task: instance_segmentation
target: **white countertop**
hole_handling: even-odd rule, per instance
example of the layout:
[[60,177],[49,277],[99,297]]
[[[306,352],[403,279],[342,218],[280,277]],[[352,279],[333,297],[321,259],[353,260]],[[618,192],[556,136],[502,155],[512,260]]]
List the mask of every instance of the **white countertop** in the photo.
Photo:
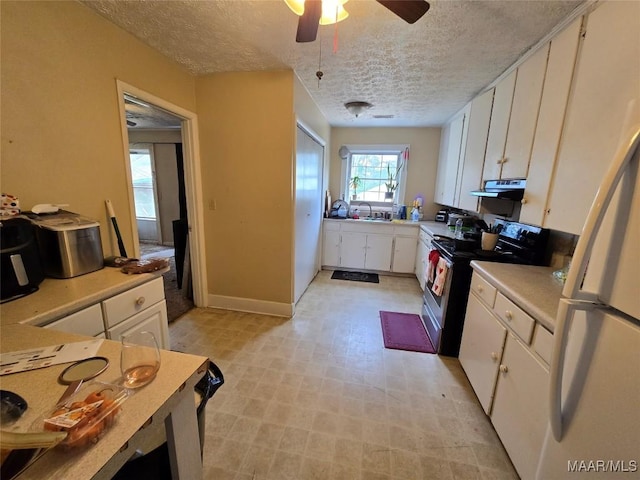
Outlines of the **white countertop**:
[[166,269],[151,273],[130,275],[122,273],[119,268],[107,267],[95,272],[68,279],[60,279],[46,278],[40,285],[38,291],[24,297],[0,305],[0,324],[3,329],[7,325],[19,323],[38,326],[46,325],[52,321],[96,303],[104,299],[135,287],[165,273]]
[[557,310],[562,291],[563,284],[552,275],[554,268],[548,267],[507,264],[490,262],[472,261],[471,266],[487,280],[506,296],[529,314],[539,323],[553,333],[555,328],[555,322]]
[[420,223],[421,229],[429,233],[433,236],[437,235],[441,236],[445,236],[453,238],[453,230],[448,228],[447,223],[431,221],[424,221]]

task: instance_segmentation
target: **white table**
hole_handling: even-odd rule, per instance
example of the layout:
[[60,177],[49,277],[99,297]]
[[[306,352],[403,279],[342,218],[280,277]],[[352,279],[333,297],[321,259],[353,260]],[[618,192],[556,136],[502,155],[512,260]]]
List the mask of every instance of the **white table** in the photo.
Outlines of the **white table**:
[[[208,358],[163,350],[161,354],[161,367],[155,380],[148,385],[138,390],[124,403],[114,426],[94,445],[78,452],[66,452],[55,449],[48,452],[19,477],[21,479],[63,478],[67,480],[110,479],[129,458],[148,440],[148,436],[160,428],[165,427],[174,479],[202,479],[202,466],[194,392],[195,385],[206,372]],[[25,413],[10,429],[17,431],[28,431],[39,416],[47,412],[67,388],[57,382],[58,374],[69,364],[64,364],[0,377],[0,388],[18,393],[27,401],[29,407]],[[6,352],[22,350],[35,347],[87,340],[86,337],[23,325],[3,325],[0,338],[0,352]],[[106,339],[97,354],[110,359],[110,366],[96,380],[115,384],[120,376],[119,366],[120,344]]]

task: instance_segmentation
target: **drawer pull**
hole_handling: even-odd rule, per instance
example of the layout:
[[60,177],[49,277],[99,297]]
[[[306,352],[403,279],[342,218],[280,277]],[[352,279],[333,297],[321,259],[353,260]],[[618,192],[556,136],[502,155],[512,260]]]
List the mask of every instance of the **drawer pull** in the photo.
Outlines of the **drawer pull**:
[[494,361],[498,360],[498,354],[495,352],[491,352],[491,357]]
[[146,300],[144,296],[139,296],[135,301],[136,305],[140,306],[144,304]]
[[512,320],[513,318],[513,314],[510,310],[506,310],[505,312],[505,316],[508,320]]
[[483,293],[484,289],[480,284],[478,287],[477,285],[477,290],[479,293]]
[[499,368],[500,372],[505,373],[505,375],[508,371],[508,367],[506,365],[502,364],[501,364]]

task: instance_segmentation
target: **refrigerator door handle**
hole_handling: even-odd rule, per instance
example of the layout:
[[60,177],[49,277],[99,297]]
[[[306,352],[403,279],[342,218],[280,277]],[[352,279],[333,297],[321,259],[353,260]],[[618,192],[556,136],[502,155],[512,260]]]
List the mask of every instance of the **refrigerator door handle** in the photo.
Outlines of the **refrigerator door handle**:
[[550,366],[549,410],[550,424],[551,430],[556,441],[560,442],[563,436],[562,403],[562,388],[565,358],[567,343],[569,338],[568,334],[574,312],[579,310],[586,311],[592,311],[600,305],[591,303],[562,298],[564,299],[560,299],[554,332],[554,346]]
[[621,145],[614,158],[599,187],[590,209],[574,253],[572,266],[569,270],[563,292],[563,296],[573,299],[578,299],[590,301],[597,301],[597,294],[580,290],[586,272],[587,266],[596,237],[602,223],[603,218],[623,174],[640,143],[640,130],[636,128],[628,141]]

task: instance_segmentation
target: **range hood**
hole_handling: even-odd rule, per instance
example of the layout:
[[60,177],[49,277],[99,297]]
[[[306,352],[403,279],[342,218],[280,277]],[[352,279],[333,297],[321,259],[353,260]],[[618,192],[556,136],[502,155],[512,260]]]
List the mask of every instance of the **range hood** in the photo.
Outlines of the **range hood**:
[[486,181],[483,189],[481,190],[471,191],[470,194],[474,196],[513,200],[522,200],[526,184],[526,179],[513,179],[511,180],[492,180]]

